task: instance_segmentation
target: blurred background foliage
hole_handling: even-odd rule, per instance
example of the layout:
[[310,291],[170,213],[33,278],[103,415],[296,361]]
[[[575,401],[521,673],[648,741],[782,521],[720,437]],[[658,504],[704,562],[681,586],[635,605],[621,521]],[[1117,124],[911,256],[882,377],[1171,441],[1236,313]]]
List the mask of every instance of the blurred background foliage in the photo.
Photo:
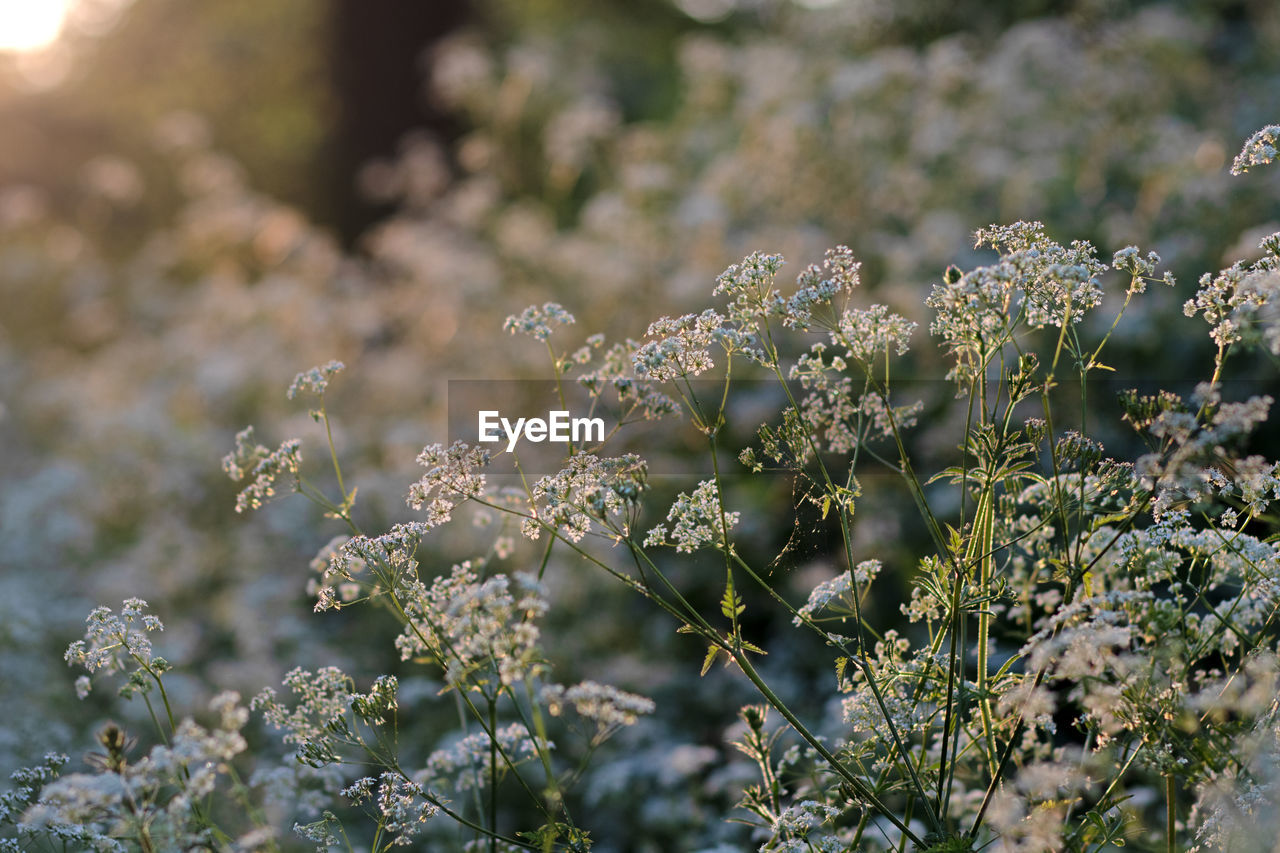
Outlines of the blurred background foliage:
[[[853,247],[875,300],[928,325],[921,300],[947,264],[974,264],[971,232],[988,223],[1040,218],[1058,240],[1093,239],[1104,257],[1130,243],[1159,251],[1184,284],[1132,310],[1121,343],[1143,379],[1181,379],[1198,346],[1168,347],[1192,278],[1252,253],[1260,236],[1278,230],[1277,173],[1232,181],[1225,168],[1250,132],[1274,120],[1280,71],[1280,7],[1263,0],[948,2],[937,0],[476,0],[469,2],[82,0],[81,18],[44,54],[0,56],[0,623],[0,768],[10,769],[53,747],[83,752],[94,724],[122,712],[99,695],[80,706],[59,657],[91,606],[140,595],[167,623],[162,653],[181,664],[179,703],[192,708],[216,685],[252,693],[295,665],[345,664],[370,675],[401,668],[373,611],[313,618],[305,591],[308,561],[333,533],[302,500],[280,501],[251,519],[238,518],[217,462],[239,428],[252,421],[267,444],[300,434],[320,478],[320,434],[283,393],[294,373],[336,357],[350,365],[329,401],[369,530],[402,517],[416,452],[442,435],[448,378],[547,377],[538,348],[499,337],[503,316],[554,298],[579,317],[562,348],[596,331],[637,338],[657,315],[703,307],[717,273],[754,249],[785,253],[792,276],[836,242]],[[608,850],[695,849],[745,837],[723,821],[748,770],[722,736],[746,690],[723,671],[695,678],[700,650],[682,643],[655,613],[572,564],[558,572],[549,630],[560,681],[592,677],[656,697],[660,710],[581,786]],[[754,528],[764,560],[788,544],[774,577],[795,602],[839,569],[813,517],[791,518],[789,482],[744,482],[734,500],[768,522]],[[915,561],[910,515],[886,478],[859,507],[858,546],[892,568],[904,593]],[[766,671],[815,716],[832,693],[824,656],[766,619],[752,628],[775,636]],[[931,406],[918,432],[919,453],[946,456],[959,430],[931,382],[944,371],[920,332],[915,367]],[[451,704],[431,711],[432,682],[421,675],[412,731],[428,752],[454,724]],[[484,546],[490,531],[448,530],[424,562],[434,572]],[[718,575],[696,563],[676,572],[713,603]],[[673,477],[658,486],[648,521],[656,524],[665,494],[692,484]],[[499,569],[518,569],[532,556],[520,547]],[[876,608],[892,626],[898,600]]]

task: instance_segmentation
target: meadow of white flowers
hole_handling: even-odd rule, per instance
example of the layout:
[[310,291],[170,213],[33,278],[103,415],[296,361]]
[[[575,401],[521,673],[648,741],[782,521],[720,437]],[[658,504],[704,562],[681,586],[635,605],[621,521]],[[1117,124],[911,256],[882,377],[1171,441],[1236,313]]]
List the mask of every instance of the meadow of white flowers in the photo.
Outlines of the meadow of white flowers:
[[[1276,501],[1280,496],[1267,391],[1280,351],[1280,228],[1275,221],[1277,128],[1241,104],[1267,104],[1269,28],[1237,57],[1187,3],[1027,20],[994,35],[894,41],[915,7],[854,3],[786,13],[737,41],[698,36],[680,47],[681,99],[664,120],[630,121],[574,31],[497,48],[465,35],[435,53],[434,92],[476,127],[452,152],[421,139],[366,174],[370,189],[402,205],[354,257],[286,206],[256,193],[197,116],[174,115],[157,127],[155,164],[103,158],[86,168],[84,201],[69,209],[32,187],[0,188],[0,425],[4,572],[0,577],[0,750],[13,784],[0,798],[0,849],[782,850],[1270,850],[1279,831]],[[574,447],[552,474],[513,475],[510,455],[442,439],[448,378],[551,379],[628,416],[604,446]],[[116,227],[157,198],[178,199],[174,214],[139,237]],[[655,420],[644,448],[616,446]]]

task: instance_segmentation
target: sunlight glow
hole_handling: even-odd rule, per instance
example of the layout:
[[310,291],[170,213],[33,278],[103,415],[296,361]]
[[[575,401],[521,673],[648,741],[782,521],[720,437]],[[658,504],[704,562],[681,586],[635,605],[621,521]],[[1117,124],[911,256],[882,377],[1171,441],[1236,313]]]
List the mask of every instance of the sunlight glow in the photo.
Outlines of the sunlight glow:
[[0,0],[0,51],[11,51],[20,52],[37,50],[50,44],[58,37],[73,0]]

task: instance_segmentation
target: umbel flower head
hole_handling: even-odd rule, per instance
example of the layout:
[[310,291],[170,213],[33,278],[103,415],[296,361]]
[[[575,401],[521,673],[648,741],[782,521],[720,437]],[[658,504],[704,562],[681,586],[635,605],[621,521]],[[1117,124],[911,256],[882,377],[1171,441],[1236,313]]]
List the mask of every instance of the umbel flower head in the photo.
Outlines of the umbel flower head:
[[658,525],[651,530],[645,540],[645,546],[674,545],[678,552],[689,553],[710,544],[721,543],[728,533],[739,521],[740,513],[721,511],[719,486],[715,480],[708,480],[700,483],[692,494],[680,494],[668,512],[667,521],[671,523],[670,529],[665,525]]
[[276,493],[275,483],[284,474],[294,478],[295,488],[301,463],[300,440],[292,439],[284,442],[274,451],[269,451],[265,446],[255,443],[253,427],[251,426],[236,434],[235,449],[222,460],[223,469],[233,481],[240,481],[252,475],[253,481],[237,495],[236,512],[242,512],[247,509],[258,509]]
[[[155,615],[143,613],[148,603],[135,597],[124,601],[122,609],[118,615],[104,605],[91,611],[86,620],[88,627],[83,639],[71,643],[63,656],[68,664],[81,666],[91,674],[100,670],[109,673],[126,672],[132,663],[142,667],[168,668],[162,658],[153,658],[153,650],[148,633],[163,630],[163,624]],[[77,693],[82,700],[90,692],[90,678],[82,675],[76,682]]]
[[535,305],[527,308],[521,314],[508,316],[502,328],[512,334],[520,333],[529,335],[538,340],[545,341],[550,337],[554,325],[567,325],[575,323],[575,318],[558,303],[548,302],[540,307]]
[[307,392],[319,395],[324,395],[331,377],[346,367],[343,363],[332,359],[328,364],[312,368],[297,375],[288,389],[287,397],[292,400],[299,392]]
[[1274,161],[1280,148],[1280,125],[1269,125],[1256,132],[1247,140],[1242,149],[1233,161],[1230,174],[1237,175],[1245,173],[1250,167],[1268,164]]

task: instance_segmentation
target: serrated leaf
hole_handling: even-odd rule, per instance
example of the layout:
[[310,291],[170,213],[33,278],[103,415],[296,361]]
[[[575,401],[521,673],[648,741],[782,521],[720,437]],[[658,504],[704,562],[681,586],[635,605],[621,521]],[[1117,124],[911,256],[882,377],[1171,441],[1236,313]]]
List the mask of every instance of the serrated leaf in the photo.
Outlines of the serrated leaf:
[[714,663],[717,656],[721,651],[718,646],[710,645],[700,671],[700,676],[705,676]]
[[741,599],[738,597],[730,579],[726,586],[721,602],[721,609],[722,615],[731,620],[742,614],[745,610],[745,605],[741,604]]
[[926,486],[948,477],[952,478],[952,483],[959,483],[974,473],[972,469],[968,469],[958,466],[951,466],[941,470],[926,481]]
[[962,534],[956,528],[949,524],[944,523],[948,536],[948,546],[953,553],[958,553],[961,547],[963,539]]
[[1091,521],[1091,529],[1096,530],[1101,527],[1119,522],[1127,521],[1130,517],[1128,513],[1120,512],[1102,516],[1094,517]]

